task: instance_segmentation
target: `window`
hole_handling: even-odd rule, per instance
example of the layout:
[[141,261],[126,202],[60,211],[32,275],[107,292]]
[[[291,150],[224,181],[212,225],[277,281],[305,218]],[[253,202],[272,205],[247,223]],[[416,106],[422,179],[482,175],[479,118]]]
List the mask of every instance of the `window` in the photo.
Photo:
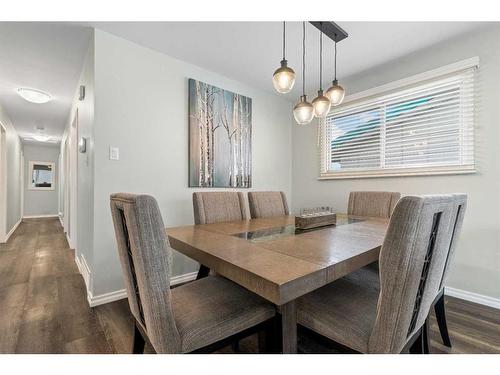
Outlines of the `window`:
[[474,78],[479,59],[474,58],[353,96],[340,106],[333,109],[321,125],[321,171],[320,178],[338,178],[459,173],[470,173],[475,171],[474,160]]

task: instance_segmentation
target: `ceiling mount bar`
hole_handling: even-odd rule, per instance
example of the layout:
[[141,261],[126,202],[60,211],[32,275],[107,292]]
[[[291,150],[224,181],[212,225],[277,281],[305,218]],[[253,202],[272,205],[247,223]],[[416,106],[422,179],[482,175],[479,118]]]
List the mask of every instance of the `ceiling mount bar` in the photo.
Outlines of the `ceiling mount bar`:
[[323,34],[327,36],[332,40],[336,42],[339,42],[348,37],[348,33],[339,26],[333,21],[309,21],[310,25],[311,24],[319,30],[322,30]]

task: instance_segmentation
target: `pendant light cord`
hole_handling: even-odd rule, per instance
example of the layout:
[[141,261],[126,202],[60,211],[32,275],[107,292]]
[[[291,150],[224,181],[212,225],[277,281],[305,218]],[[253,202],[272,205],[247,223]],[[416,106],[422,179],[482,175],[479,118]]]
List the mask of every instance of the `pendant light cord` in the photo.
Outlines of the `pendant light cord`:
[[321,21],[320,26],[320,63],[319,82],[319,89],[322,90],[322,55],[323,51],[322,38],[323,34],[322,30],[323,24]]
[[284,20],[283,25],[283,60],[285,60],[286,50],[286,23]]
[[303,21],[303,46],[302,71],[303,80],[302,83],[302,94],[304,97],[305,93],[305,56],[306,58],[305,51],[306,40],[305,31],[305,21]]
[[337,78],[336,74],[337,72],[337,42],[335,39],[334,48],[334,79],[336,82]]

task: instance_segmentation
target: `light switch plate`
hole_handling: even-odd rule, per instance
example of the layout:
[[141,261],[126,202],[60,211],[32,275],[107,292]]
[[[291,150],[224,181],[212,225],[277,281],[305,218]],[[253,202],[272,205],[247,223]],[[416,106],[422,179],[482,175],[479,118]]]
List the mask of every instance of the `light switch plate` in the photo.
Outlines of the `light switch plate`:
[[119,149],[118,147],[114,147],[110,146],[109,151],[109,159],[112,160],[119,160]]

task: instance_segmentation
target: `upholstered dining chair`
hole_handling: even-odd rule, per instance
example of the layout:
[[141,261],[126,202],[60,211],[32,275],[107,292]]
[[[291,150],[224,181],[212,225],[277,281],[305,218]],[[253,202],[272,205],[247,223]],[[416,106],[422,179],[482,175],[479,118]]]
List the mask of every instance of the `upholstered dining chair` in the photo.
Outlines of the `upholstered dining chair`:
[[212,276],[170,289],[171,251],[159,208],[155,199],[151,196],[120,193],[111,195],[110,202],[120,260],[124,276],[129,304],[135,323],[133,353],[142,353],[147,340],[157,353],[209,352],[247,335],[272,325],[271,320],[275,314],[274,307],[256,295],[221,277]]
[[[435,313],[438,326],[443,343],[448,347],[452,346],[447,326],[444,295],[444,284],[448,271],[450,262],[457,244],[463,222],[467,204],[467,196],[462,194],[456,195],[456,199],[454,211],[455,219],[453,222],[452,236],[448,248],[447,261],[441,279],[439,290],[432,303]],[[369,265],[345,277],[348,279],[357,279],[357,282],[361,282],[367,287],[375,288],[379,291],[379,272],[378,267],[372,267]]]
[[261,191],[259,192],[248,192],[248,198],[251,218],[259,218],[289,215],[289,210],[285,193],[277,191]]
[[[344,277],[301,298],[298,305],[298,323],[306,328],[341,344],[355,351],[365,353],[399,353],[408,349],[412,352],[428,352],[427,318],[435,298],[442,286],[442,280],[449,258],[449,250],[455,236],[454,231],[457,215],[457,206],[466,199],[465,195],[450,194],[429,196],[406,196],[398,202],[390,219],[389,226],[380,253],[380,270],[378,278],[365,277]],[[379,286],[374,286],[375,280],[379,278]]]
[[398,192],[370,191],[354,191],[349,193],[348,208],[348,214],[352,215],[376,217],[389,218],[393,211],[396,204],[402,195]]
[[[240,192],[193,192],[193,207],[195,224],[207,224],[248,219],[247,207],[244,195]],[[197,280],[209,275],[210,270],[207,266],[200,264]]]

